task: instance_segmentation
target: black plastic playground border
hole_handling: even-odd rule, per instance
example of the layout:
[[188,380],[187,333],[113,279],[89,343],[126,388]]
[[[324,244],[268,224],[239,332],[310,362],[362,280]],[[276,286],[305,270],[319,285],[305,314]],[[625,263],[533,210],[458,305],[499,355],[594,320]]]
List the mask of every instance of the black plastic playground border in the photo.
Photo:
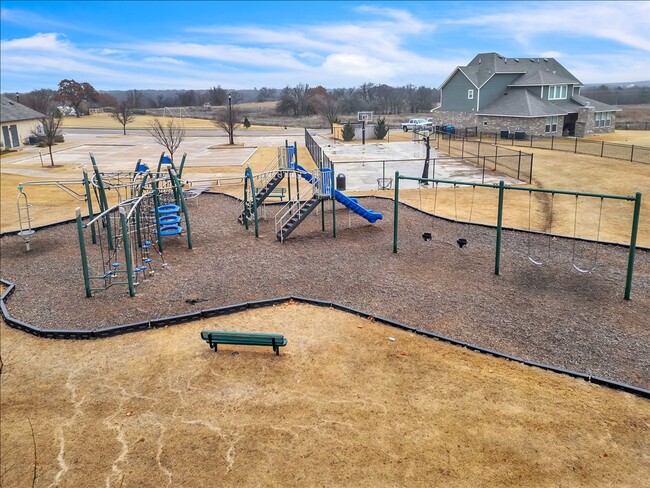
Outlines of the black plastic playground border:
[[268,307],[289,302],[303,303],[342,311],[420,335],[474,351],[534,367],[584,380],[602,386],[626,392],[650,400],[650,391],[639,387],[546,364],[528,360],[479,346],[405,324],[337,303],[300,296],[289,296],[246,302],[168,317],[92,330],[59,330],[43,329],[15,318],[9,312],[4,301],[15,291],[15,284],[0,278],[0,283],[7,288],[0,297],[0,309],[6,323],[11,327],[42,338],[53,339],[84,340],[99,339],[186,323],[205,318],[232,314],[251,309]]

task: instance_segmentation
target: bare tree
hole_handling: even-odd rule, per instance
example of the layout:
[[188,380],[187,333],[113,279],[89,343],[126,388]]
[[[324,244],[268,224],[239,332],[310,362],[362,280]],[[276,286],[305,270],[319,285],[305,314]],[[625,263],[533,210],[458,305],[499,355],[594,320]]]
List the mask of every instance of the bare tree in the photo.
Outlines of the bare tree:
[[132,108],[141,108],[143,101],[143,97],[142,92],[135,89],[127,90],[126,97],[126,101],[130,106]]
[[111,115],[111,117],[120,123],[123,127],[123,134],[126,135],[126,125],[131,122],[135,119],[135,114],[134,116],[132,106],[128,101],[124,101],[117,104],[115,111]]
[[167,123],[164,126],[159,118],[155,118],[149,125],[147,130],[156,141],[161,145],[166,148],[169,153],[172,160],[175,153],[185,137],[185,129],[176,123],[174,118],[169,119]]
[[41,119],[41,127],[40,132],[37,128],[32,131],[32,134],[41,138],[44,145],[48,147],[52,167],[54,165],[52,150],[52,146],[56,144],[57,140],[61,135],[60,129],[63,118],[62,116],[56,116],[54,112]]
[[55,104],[53,99],[56,92],[50,89],[37,89],[25,94],[21,98],[21,103],[43,114],[49,114],[53,109]]
[[212,120],[216,127],[225,131],[229,137],[229,144],[234,144],[234,131],[242,126],[241,119],[241,112],[235,107],[229,107],[217,111]]
[[339,122],[339,115],[341,111],[341,105],[334,95],[328,93],[323,94],[318,94],[314,96],[312,101],[319,115],[325,118],[331,130],[333,134],[333,124]]

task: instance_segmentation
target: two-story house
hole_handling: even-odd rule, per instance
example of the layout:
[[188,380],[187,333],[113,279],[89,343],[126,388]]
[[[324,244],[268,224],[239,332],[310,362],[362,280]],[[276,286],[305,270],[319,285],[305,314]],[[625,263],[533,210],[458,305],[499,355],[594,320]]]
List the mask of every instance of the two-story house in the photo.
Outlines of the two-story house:
[[453,125],[459,127],[470,127],[477,126],[487,131],[519,131],[535,135],[574,135],[581,137],[595,133],[614,132],[615,113],[619,108],[580,96],[581,82],[553,58],[507,58],[497,53],[480,53],[466,66],[458,66],[440,86],[441,104],[432,114],[435,125]]

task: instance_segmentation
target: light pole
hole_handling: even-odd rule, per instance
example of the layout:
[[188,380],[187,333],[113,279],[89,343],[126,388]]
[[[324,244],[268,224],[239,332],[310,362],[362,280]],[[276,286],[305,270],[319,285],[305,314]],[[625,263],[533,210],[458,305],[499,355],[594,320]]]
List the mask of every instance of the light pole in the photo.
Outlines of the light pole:
[[230,92],[228,95],[229,117],[229,143],[230,145],[234,145],[233,132],[234,132],[233,128],[232,111],[232,97]]

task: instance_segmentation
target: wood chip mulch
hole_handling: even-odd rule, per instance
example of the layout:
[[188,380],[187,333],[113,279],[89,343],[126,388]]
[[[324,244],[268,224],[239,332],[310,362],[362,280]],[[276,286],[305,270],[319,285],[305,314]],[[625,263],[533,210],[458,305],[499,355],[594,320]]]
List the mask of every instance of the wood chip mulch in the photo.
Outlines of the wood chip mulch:
[[[595,244],[578,243],[575,248],[570,239],[553,239],[548,247],[548,237],[537,236],[530,242],[526,233],[504,231],[500,277],[494,274],[495,230],[444,221],[402,206],[399,215],[399,254],[392,254],[393,203],[383,199],[362,199],[360,203],[383,213],[384,219],[373,225],[337,205],[337,239],[331,236],[331,202],[325,203],[327,231],[321,231],[321,216],[314,211],[283,245],[275,239],[273,215],[280,207],[267,206],[268,220],[260,223],[260,239],[237,223],[238,205],[226,196],[203,194],[190,209],[194,249],[188,249],[184,236],[164,239],[166,268],[155,258],[155,275],[137,287],[137,295],[130,299],[126,286],[116,286],[85,299],[76,224],[66,224],[38,231],[32,238],[32,249],[28,254],[21,239],[13,234],[0,239],[2,277],[18,285],[6,304],[12,316],[44,329],[93,329],[142,321],[248,301],[292,295],[331,301],[515,356],[650,389],[650,253],[638,250],[631,301],[623,300],[628,252],[626,248],[600,244],[593,273],[578,273],[571,264],[574,253],[582,267],[593,267]],[[89,257],[96,274],[101,274],[99,246],[89,245]],[[530,245],[545,262],[543,266],[532,265],[527,257]],[[456,242],[461,237],[468,242],[461,249]],[[431,240],[422,239],[425,232],[433,234]]]

